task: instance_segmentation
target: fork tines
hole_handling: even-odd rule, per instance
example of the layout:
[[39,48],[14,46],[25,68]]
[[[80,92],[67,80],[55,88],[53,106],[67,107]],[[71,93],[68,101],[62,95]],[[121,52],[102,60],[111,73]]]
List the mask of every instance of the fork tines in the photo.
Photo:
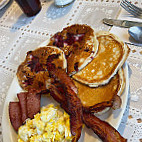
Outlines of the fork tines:
[[142,18],[142,8],[140,8],[134,5],[133,4],[126,0],[122,0],[120,4],[120,6],[121,6],[127,11],[133,15],[137,17]]

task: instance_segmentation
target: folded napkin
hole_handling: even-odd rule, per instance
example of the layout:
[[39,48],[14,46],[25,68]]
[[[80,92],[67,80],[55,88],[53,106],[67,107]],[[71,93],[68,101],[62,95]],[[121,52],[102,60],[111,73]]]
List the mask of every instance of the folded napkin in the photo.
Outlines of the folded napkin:
[[[140,46],[142,46],[142,44],[140,44],[137,42],[131,37],[130,36],[128,32],[128,28],[125,28],[113,26],[110,31],[110,32],[115,34],[116,35],[123,41],[127,43],[134,44]],[[126,20],[138,22],[142,22],[142,19],[136,18],[123,9],[122,8],[120,14],[117,19],[124,20]]]

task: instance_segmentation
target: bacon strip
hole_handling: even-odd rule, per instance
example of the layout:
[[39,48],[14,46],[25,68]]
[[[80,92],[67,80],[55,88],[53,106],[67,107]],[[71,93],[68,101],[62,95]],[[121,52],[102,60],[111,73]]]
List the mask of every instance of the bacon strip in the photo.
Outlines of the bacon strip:
[[54,64],[53,64],[49,62],[47,62],[47,70],[49,71],[50,77],[54,78],[56,82],[57,81],[61,81],[60,82],[64,87],[69,88],[75,92],[73,93],[77,93],[75,94],[79,93],[77,92],[77,88],[74,83],[71,79],[66,73],[64,70],[55,68]]
[[[68,101],[67,103],[66,98],[63,91],[62,90],[62,94],[60,91],[58,87],[57,88],[58,85],[57,84],[55,85],[51,84],[49,88],[50,92],[50,94],[59,104],[60,102],[60,106],[70,115],[71,115],[71,113],[68,108]],[[77,132],[72,141],[73,142],[74,142],[78,141],[81,135],[81,133],[82,127],[81,127],[77,129]],[[72,118],[72,123],[74,123],[73,120],[75,118]],[[71,124],[74,125],[79,125],[77,124]],[[74,121],[76,121],[75,119]]]
[[18,130],[18,129],[22,124],[22,118],[20,106],[19,102],[10,102],[9,105],[9,114],[11,123],[13,127],[17,132]]
[[96,135],[97,134],[100,137],[103,142],[126,142],[127,140],[120,135],[118,131],[115,130],[115,128],[113,128],[110,124],[106,122],[101,120],[94,115],[94,114],[86,112],[87,111],[83,111],[83,121],[87,127],[92,129]]
[[107,107],[112,107],[113,103],[113,101],[108,101],[110,102],[104,102],[97,104],[93,106],[88,107],[84,107],[86,111],[93,113],[95,113],[99,112],[103,110]]
[[[93,130],[95,134],[96,134],[105,142],[126,142],[127,140],[120,135],[119,132],[114,129],[111,125],[106,122],[101,120],[98,118],[93,114],[85,110],[87,108],[83,108],[83,121],[85,125]],[[69,111],[67,107],[67,102],[64,95],[61,93],[59,91],[57,87],[53,85],[52,86],[51,84],[50,89],[52,93],[51,94],[54,99],[61,104],[61,106],[68,114],[69,112]],[[73,140],[72,142],[76,142],[78,137],[76,136]]]
[[[85,108],[83,108],[83,111],[81,108],[82,113],[81,114],[83,113],[82,118],[85,125],[90,128],[105,142],[126,142],[127,140],[120,135],[118,131],[114,129],[111,125],[106,122],[101,120],[91,113]],[[52,83],[54,84],[50,85],[49,89],[51,93],[51,95],[56,101],[60,103],[62,108],[68,113],[71,115],[72,112],[70,112],[70,109],[73,110],[75,109],[76,106],[76,104],[79,109],[78,104],[79,100],[77,98],[75,92],[67,87],[67,89],[63,89],[61,93],[60,91],[61,91],[58,87],[58,83]],[[81,127],[77,129],[79,132],[77,133],[72,141],[72,142],[76,142],[80,137],[81,131]],[[69,85],[65,83],[66,79],[66,78],[70,78],[64,73],[64,80],[61,80],[62,88],[63,88]],[[71,125],[75,125],[74,121],[78,120],[78,117],[75,117],[76,113],[74,114],[73,114],[71,118],[72,120]],[[69,107],[69,102],[72,105],[70,106]],[[52,69],[52,73],[51,76],[54,72]],[[56,77],[56,74],[53,76]],[[79,110],[75,110],[76,112]],[[58,72],[60,72],[59,69]],[[60,80],[59,77],[58,80]],[[73,126],[72,128],[74,129]],[[74,86],[73,88],[75,88]],[[77,124],[78,122],[75,124]],[[73,107],[75,108],[72,108]],[[80,114],[80,111],[79,112]]]
[[62,93],[58,90],[57,86],[56,86],[52,84],[51,84],[49,88],[50,92],[50,94],[60,105],[69,115],[69,111],[67,106],[67,102],[63,93]]
[[[48,62],[47,64],[48,66],[47,68],[49,73],[52,78],[54,78],[56,84],[57,80],[63,87],[63,91],[65,92],[64,94],[66,103],[67,101],[67,106],[68,112],[70,116],[71,132],[73,136],[77,136],[76,139],[77,140],[78,140],[81,134],[82,124],[83,124],[82,117],[82,105],[80,100],[77,96],[76,93],[77,95],[77,89],[72,80],[68,76],[64,70],[55,68],[54,64]],[[61,103],[61,106],[63,106],[63,103]],[[51,90],[50,86],[49,89],[50,90]],[[54,82],[52,83],[53,85],[54,83]],[[56,91],[58,92],[57,89]]]

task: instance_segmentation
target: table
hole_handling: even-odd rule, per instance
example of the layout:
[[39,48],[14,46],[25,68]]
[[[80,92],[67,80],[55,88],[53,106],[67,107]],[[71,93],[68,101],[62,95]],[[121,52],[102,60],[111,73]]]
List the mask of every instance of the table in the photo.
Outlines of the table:
[[[14,77],[18,66],[24,59],[27,51],[35,49],[38,45],[52,36],[56,32],[62,30],[62,28],[75,23],[86,24],[90,25],[92,27],[97,31],[102,30],[112,30],[109,26],[104,25],[101,20],[105,17],[106,18],[117,18],[122,12],[120,6],[120,0],[77,0],[73,3],[67,7],[62,8],[58,8],[54,6],[54,0],[41,0],[42,5],[42,9],[39,14],[33,17],[26,17],[15,2],[11,0],[0,12],[0,81],[1,79],[0,88],[0,142],[2,142],[2,129],[1,124],[3,107],[7,92]],[[129,44],[131,51],[129,56],[127,60],[129,67],[130,87],[128,104],[127,106],[120,125],[118,130],[123,136],[127,138],[129,142],[142,142],[142,109],[141,105],[142,99],[142,47]],[[141,0],[131,1],[137,5],[137,6],[142,7],[142,3]]]

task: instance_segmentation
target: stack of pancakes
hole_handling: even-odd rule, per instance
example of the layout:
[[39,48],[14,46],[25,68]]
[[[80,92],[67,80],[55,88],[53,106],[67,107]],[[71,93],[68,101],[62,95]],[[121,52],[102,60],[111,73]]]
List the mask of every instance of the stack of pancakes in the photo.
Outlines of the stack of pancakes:
[[[82,25],[76,24],[65,28],[60,32],[58,32],[50,38],[50,40],[46,48],[53,47],[60,49],[59,52],[63,51],[65,58],[59,58],[61,63],[67,63],[67,73],[73,80],[78,89],[78,95],[84,107],[88,108],[89,111],[96,112],[104,110],[107,107],[113,107],[114,101],[117,101],[119,96],[121,95],[124,89],[125,85],[125,79],[122,67],[128,56],[130,50],[128,46],[123,43],[119,38],[112,34],[108,32],[100,31],[102,32],[95,33],[91,27],[87,25]],[[26,65],[30,63],[26,58],[24,62],[20,67],[17,73],[19,82],[21,86],[25,89],[25,85],[22,85],[23,76],[25,77],[23,70],[23,66],[30,67],[30,71],[34,72],[34,76],[42,72],[46,73],[46,68],[38,70],[38,73],[34,70],[32,71],[31,68],[32,66]],[[47,82],[46,77],[43,82],[44,90]],[[39,54],[38,57],[39,58],[47,59],[42,54],[40,58]],[[54,63],[58,68],[58,61]],[[44,64],[43,61],[40,61],[40,64]],[[65,69],[62,64],[62,66],[59,67]],[[30,88],[28,85],[26,88]],[[53,52],[57,55],[58,53]],[[33,87],[35,86],[30,85]],[[48,53],[48,48],[47,51]],[[28,59],[28,54],[27,57]]]
[[[117,102],[118,97],[115,97],[121,95],[125,87],[125,79],[122,67],[128,56],[130,50],[128,46],[123,43],[118,37],[108,32],[103,31],[96,33],[94,33],[92,28],[86,25],[80,25],[76,24],[68,27],[57,33],[52,37],[51,37],[49,45],[53,45],[55,46],[59,45],[58,41],[60,41],[55,38],[60,35],[61,43],[62,41],[62,46],[57,46],[64,51],[67,59],[67,69],[69,69],[68,74],[72,77],[74,82],[78,89],[78,96],[81,100],[84,107],[88,108],[89,111],[96,112],[101,111],[108,107],[119,108],[113,105],[115,101]],[[87,35],[79,41],[75,41],[71,44],[66,43],[67,36],[68,34],[74,36],[78,36],[82,34]],[[66,51],[71,54],[67,57]],[[79,62],[77,71],[75,65],[76,65]],[[93,56],[89,56],[91,52],[94,53]],[[75,50],[72,54],[72,47]],[[85,61],[85,57],[88,61],[89,58],[89,62]],[[77,48],[73,45],[78,45]],[[92,46],[95,46],[93,50]],[[72,69],[74,64],[74,70]],[[122,100],[119,100],[119,104],[120,102]],[[94,38],[92,37],[94,34]],[[89,35],[88,33],[89,30]]]

